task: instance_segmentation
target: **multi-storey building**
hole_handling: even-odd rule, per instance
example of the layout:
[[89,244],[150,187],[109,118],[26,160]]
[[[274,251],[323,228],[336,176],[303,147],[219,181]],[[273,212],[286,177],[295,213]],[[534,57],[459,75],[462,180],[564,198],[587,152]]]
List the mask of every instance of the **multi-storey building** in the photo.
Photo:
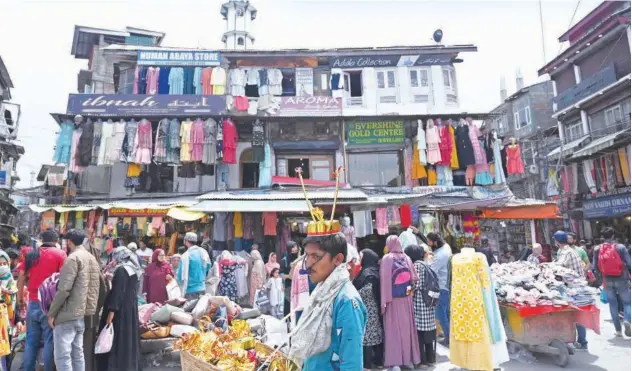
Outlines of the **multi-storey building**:
[[552,113],[553,84],[550,80],[524,87],[522,78],[519,74],[516,79],[517,92],[508,97],[502,81],[501,86],[501,95],[502,103],[491,111],[491,115],[486,121],[486,130],[494,130],[502,138],[505,145],[509,144],[511,138],[514,138],[521,147],[522,155],[525,167],[525,174],[508,176],[507,182],[515,196],[519,197],[544,199],[546,195],[544,186],[546,178],[548,164],[544,155],[550,151],[555,144],[559,145],[556,120],[551,117]]
[[630,1],[605,1],[558,38],[561,43],[569,43],[569,47],[539,70],[540,75],[548,74],[553,81],[556,93],[553,102],[553,117],[558,123],[559,135],[562,145],[549,153],[549,163],[554,164],[559,181],[559,187],[552,186],[558,180],[552,176],[549,194],[559,198],[561,207],[571,228],[588,238],[598,238],[600,226],[613,225],[621,237],[630,235],[630,41]]

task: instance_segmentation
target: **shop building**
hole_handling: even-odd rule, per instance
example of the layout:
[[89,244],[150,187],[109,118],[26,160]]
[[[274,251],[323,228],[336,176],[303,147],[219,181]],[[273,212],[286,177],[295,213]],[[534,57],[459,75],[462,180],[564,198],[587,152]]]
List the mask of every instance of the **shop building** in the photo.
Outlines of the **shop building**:
[[[606,222],[603,218],[618,218],[617,231],[620,238],[629,237],[630,207],[625,210],[616,206],[629,201],[630,177],[630,2],[605,1],[560,37],[559,42],[568,42],[571,46],[539,70],[539,75],[550,75],[555,87],[554,110],[552,117],[558,121],[559,135],[562,145],[548,154],[549,162],[559,164],[549,180],[549,195],[560,201],[560,208],[564,213],[566,226],[587,239],[599,238],[597,224]],[[604,214],[600,207],[609,204],[613,206]]]

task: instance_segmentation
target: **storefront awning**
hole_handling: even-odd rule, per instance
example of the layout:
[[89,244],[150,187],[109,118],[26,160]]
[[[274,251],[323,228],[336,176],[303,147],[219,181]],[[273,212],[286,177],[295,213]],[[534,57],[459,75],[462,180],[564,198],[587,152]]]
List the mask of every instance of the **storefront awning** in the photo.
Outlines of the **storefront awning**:
[[482,209],[482,212],[479,218],[488,219],[556,219],[560,218],[558,206],[557,203],[531,199],[519,199],[515,198],[510,200],[504,205],[497,207],[490,207]]
[[309,212],[306,200],[283,200],[282,202],[278,202],[245,200],[206,200],[188,208],[188,210],[208,213],[213,212]]
[[198,220],[202,218],[206,215],[204,212],[196,211],[191,210],[187,208],[173,207],[167,212],[167,216],[177,220],[184,221],[193,221]]
[[[564,157],[570,155],[574,150],[577,147],[589,138],[589,137],[590,136],[586,135],[585,136],[565,144],[564,145],[564,150],[563,155]],[[561,150],[562,146],[556,148],[547,155],[548,158],[555,158],[559,157]]]
[[61,213],[61,212],[80,211],[88,211],[93,210],[99,207],[99,205],[33,205],[29,205],[30,209],[35,212],[40,213],[51,210]]
[[[239,200],[262,201],[276,201],[297,200],[302,200],[305,204],[305,199],[303,191],[299,189],[282,189],[278,190],[264,189],[254,189],[250,190],[242,190],[218,192],[211,192],[198,197],[201,200]],[[309,200],[332,200],[336,194],[335,188],[321,188],[319,189],[308,189],[307,192]],[[367,200],[367,195],[360,190],[346,188],[348,189],[339,189],[337,196],[339,200]]]
[[595,140],[583,148],[574,153],[571,158],[575,159],[589,156],[613,146],[618,139],[623,139],[627,135],[629,145],[630,128],[628,128]]

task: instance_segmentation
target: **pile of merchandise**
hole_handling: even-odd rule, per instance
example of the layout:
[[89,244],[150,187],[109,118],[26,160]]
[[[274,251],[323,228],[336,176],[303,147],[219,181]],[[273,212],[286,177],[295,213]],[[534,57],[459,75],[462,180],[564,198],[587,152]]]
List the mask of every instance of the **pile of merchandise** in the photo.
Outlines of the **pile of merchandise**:
[[522,305],[536,306],[553,305],[571,305],[582,306],[596,303],[595,299],[598,294],[597,290],[588,286],[586,279],[571,270],[554,263],[546,263],[538,265],[522,261],[503,264],[494,264],[491,268],[496,292],[500,301]]

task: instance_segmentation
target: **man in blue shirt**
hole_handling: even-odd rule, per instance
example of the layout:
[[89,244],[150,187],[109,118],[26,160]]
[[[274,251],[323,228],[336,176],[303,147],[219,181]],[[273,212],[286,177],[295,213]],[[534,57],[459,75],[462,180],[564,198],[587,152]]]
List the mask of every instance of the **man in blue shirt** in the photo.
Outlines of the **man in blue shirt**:
[[363,340],[367,317],[367,311],[359,295],[350,280],[346,262],[347,243],[342,233],[309,236],[304,240],[305,252],[304,269],[308,270],[310,280],[318,285],[310,295],[310,305],[305,309],[297,326],[291,335],[291,344],[290,357],[303,363],[302,371],[358,371],[363,369]]
[[440,292],[439,302],[435,310],[435,315],[440,324],[444,334],[444,343],[448,345],[450,337],[450,289],[448,286],[448,278],[450,258],[452,254],[451,248],[443,239],[439,234],[431,232],[427,234],[427,243],[434,251],[433,260],[431,264],[431,269],[436,273],[439,282]]
[[188,299],[195,299],[205,293],[205,282],[209,271],[211,267],[211,261],[209,257],[208,252],[197,245],[198,239],[198,235],[193,232],[186,232],[184,239],[184,243],[187,250],[182,256],[178,267],[177,276],[177,280],[180,285],[183,295]]
[[[630,324],[631,316],[631,299],[630,274],[631,264],[630,255],[624,245],[616,243],[614,239],[614,229],[610,227],[604,227],[601,232],[604,243],[596,247],[593,254],[593,267],[595,275],[602,278],[604,282],[603,285],[606,293],[610,311],[616,332],[616,336],[622,337],[622,327],[619,318],[619,306],[623,306],[625,333],[626,336],[631,336],[631,328]],[[623,263],[620,276],[608,275],[608,272],[602,272],[602,267],[607,267],[609,268]],[[605,256],[600,257],[600,252],[606,248],[610,248],[614,245],[618,253],[618,257],[607,254],[602,254]],[[600,259],[605,259],[609,255],[610,261],[600,261]]]

